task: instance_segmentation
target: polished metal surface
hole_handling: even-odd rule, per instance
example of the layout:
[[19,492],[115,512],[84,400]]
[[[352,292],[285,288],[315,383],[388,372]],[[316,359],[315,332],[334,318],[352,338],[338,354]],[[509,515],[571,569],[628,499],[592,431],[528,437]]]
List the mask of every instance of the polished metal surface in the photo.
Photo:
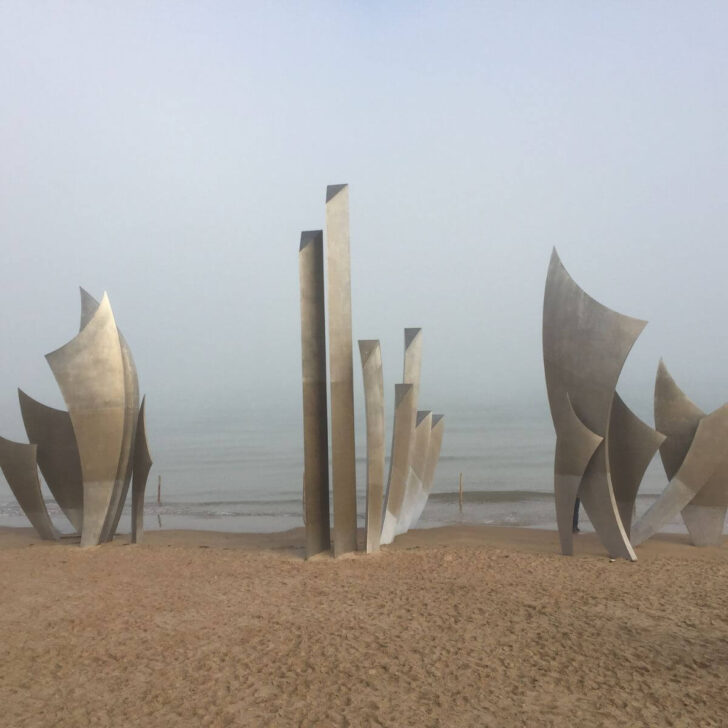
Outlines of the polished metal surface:
[[306,543],[306,558],[327,550],[331,547],[330,531],[328,440],[325,309],[323,231],[308,231],[301,234],[299,253],[299,269],[301,324],[302,377],[304,448],[304,496]]
[[621,556],[632,560],[636,558],[621,521],[612,486],[607,459],[607,448],[603,442],[597,446],[590,460],[585,464],[582,472],[561,469],[560,462],[567,461],[572,465],[581,459],[569,456],[570,438],[575,430],[571,411],[591,436],[579,435],[576,442],[588,450],[593,442],[593,437],[606,438],[617,381],[625,359],[647,322],[622,315],[602,305],[586,294],[571,278],[554,250],[550,262],[545,289],[543,319],[543,350],[546,381],[551,412],[557,436],[554,482],[560,535],[563,553],[571,553],[571,519],[567,529],[562,512],[568,503],[573,507],[577,492],[601,541],[612,556]]
[[366,548],[367,554],[379,550],[382,527],[384,502],[385,446],[385,424],[382,359],[379,340],[358,340],[362,367],[366,414],[367,432]]
[[638,489],[648,466],[665,437],[641,420],[628,408],[619,395],[615,393],[609,426],[609,431],[607,440],[610,471],[616,501],[625,531],[629,536]]
[[[137,372],[131,351],[122,333],[117,328],[122,355],[124,375],[125,403],[124,431],[120,456],[114,489],[102,532],[101,541],[110,541],[115,534],[128,493],[132,472],[132,453],[139,408],[139,392]],[[80,325],[81,331],[92,318],[100,304],[94,297],[81,287],[80,291],[81,303],[81,318]]]
[[410,449],[410,465],[405,490],[405,494],[396,529],[397,534],[405,533],[415,524],[417,515],[421,513],[427,500],[427,495],[424,491],[424,479],[432,427],[432,411],[417,411],[415,424]]
[[382,545],[391,543],[394,538],[404,498],[407,479],[409,471],[409,459],[410,445],[416,417],[416,407],[414,401],[414,386],[410,384],[395,384],[395,402],[392,450],[386,497],[386,506],[380,542]]
[[[660,450],[663,465],[669,481],[675,476],[689,451],[700,422],[706,414],[692,402],[677,385],[665,366],[664,361],[660,361],[656,377],[654,407],[656,425],[668,435]],[[693,543],[698,546],[717,545],[721,543],[728,503],[728,443],[725,444],[726,454],[707,481],[681,512]]]
[[86,325],[72,341],[46,356],[69,410],[80,457],[84,495],[84,512],[81,546],[97,545],[101,540],[105,520],[110,507],[118,475],[120,459],[125,433],[126,400],[124,362],[118,333],[108,299],[105,294],[100,305]]
[[145,415],[145,398],[143,398],[139,410],[135,436],[133,459],[132,502],[131,529],[131,543],[140,543],[143,537],[143,525],[144,501],[147,479],[152,463],[146,434]]
[[45,540],[56,540],[60,537],[51,520],[44,502],[39,481],[36,460],[36,445],[14,442],[0,437],[0,467],[17,501],[40,537]]
[[18,390],[20,409],[25,428],[29,441],[37,445],[37,463],[48,487],[59,506],[74,528],[80,533],[83,525],[83,486],[80,461],[71,419],[67,411],[51,408],[31,398],[21,390]]
[[603,438],[589,430],[578,417],[574,411],[567,394],[562,394],[565,401],[559,408],[560,413],[555,451],[554,474],[554,487],[557,522],[562,553],[566,555],[573,555],[573,542],[572,523],[575,501],[586,469],[595,452],[603,442]]
[[661,495],[634,525],[632,531],[632,541],[636,546],[653,535],[690,503],[722,465],[725,458],[728,439],[728,404],[720,408],[700,420],[691,445],[679,468]]
[[414,389],[413,395],[416,406],[419,400],[419,394],[421,373],[422,351],[423,336],[421,328],[404,328],[404,341],[403,382],[412,384]]
[[353,379],[351,284],[349,240],[349,195],[348,184],[328,186],[326,197],[326,212],[329,354],[331,401],[331,428],[332,484],[334,519],[333,547],[334,557],[357,549],[357,519]]

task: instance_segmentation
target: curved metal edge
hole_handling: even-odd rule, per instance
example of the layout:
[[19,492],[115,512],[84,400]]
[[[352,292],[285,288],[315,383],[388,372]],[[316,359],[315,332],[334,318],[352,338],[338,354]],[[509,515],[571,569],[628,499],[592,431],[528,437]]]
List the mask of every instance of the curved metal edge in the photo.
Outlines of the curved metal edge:
[[[121,331],[117,329],[122,353],[124,372],[125,400],[126,400],[123,438],[115,485],[109,510],[102,531],[101,541],[108,541],[112,540],[117,528],[127,496],[132,474],[132,453],[139,406],[139,396],[138,377],[133,357],[129,346]],[[80,331],[86,326],[99,308],[100,302],[80,286],[81,308]]]
[[41,539],[46,540],[57,540],[61,537],[53,524],[48,513],[42,494],[38,476],[36,456],[37,446],[33,444],[19,443],[0,437],[0,467],[18,503]]
[[333,511],[333,551],[335,557],[357,550],[357,511],[353,374],[352,321],[349,219],[349,189],[347,184],[328,186],[325,206],[326,236],[329,355],[331,426],[331,444]]
[[64,346],[45,355],[68,407],[80,456],[84,493],[84,512],[81,547],[99,544],[116,482],[124,433],[125,405],[124,367],[119,337],[107,295],[105,294],[95,314],[79,334]]
[[385,423],[383,374],[381,349],[379,340],[358,340],[362,367],[366,417],[367,437],[367,480],[366,503],[366,553],[372,553],[379,550],[382,527],[382,517],[384,497],[385,449]]
[[664,435],[651,427],[634,414],[616,392],[610,418],[607,442],[607,451],[612,485],[620,516],[625,531],[629,536],[637,493],[645,472],[662,442],[666,439]]
[[416,407],[419,400],[419,394],[421,373],[422,351],[423,336],[421,328],[404,328],[404,342],[403,383],[413,384],[414,390],[414,401]]
[[568,395],[564,395],[564,402],[560,406],[562,413],[557,419],[554,465],[554,491],[557,522],[562,553],[566,555],[573,555],[573,544],[572,521],[574,505],[587,466],[599,446],[603,442],[603,438],[590,430],[579,418],[572,406]]
[[690,400],[678,386],[661,358],[656,373],[654,396],[654,413],[656,429],[665,434],[666,438],[660,447],[660,455],[667,478],[671,480],[677,473],[691,446],[700,422],[707,415]]
[[331,549],[329,488],[329,464],[325,302],[323,234],[320,230],[302,232],[299,250],[299,274],[301,326],[302,391],[304,454],[304,517],[307,558]]
[[396,529],[397,534],[406,533],[414,523],[415,514],[422,511],[420,504],[426,503],[427,497],[424,491],[424,485],[423,480],[430,440],[432,425],[432,411],[417,411],[416,420],[411,447],[410,464],[403,503]]
[[114,490],[110,507],[101,540],[108,541],[113,539],[126,501],[132,477],[133,455],[133,450],[139,410],[139,391],[138,376],[134,360],[129,346],[123,334],[119,331],[119,340],[122,356],[124,376],[125,405],[124,416],[124,430]]
[[80,533],[83,525],[83,486],[80,460],[71,418],[68,412],[49,407],[37,401],[18,388],[19,406],[27,435],[30,442],[37,445],[37,463],[48,487],[62,511],[74,528]]
[[153,463],[150,455],[146,433],[145,414],[145,396],[141,402],[136,429],[133,457],[132,504],[131,533],[131,543],[137,543],[141,542],[143,534],[144,499],[148,475]]
[[423,498],[418,503],[412,515],[410,526],[411,529],[417,524],[425,508],[434,483],[434,478],[437,465],[439,461],[445,426],[444,414],[433,414],[431,421],[431,430],[428,445],[427,456],[422,478],[422,482]]
[[728,406],[727,404],[700,420],[692,444],[679,469],[660,496],[634,525],[631,539],[635,545],[642,543],[656,533],[690,503],[721,465],[725,457],[725,444],[728,440]]
[[594,433],[603,437],[607,436],[609,416],[618,379],[626,358],[647,322],[621,314],[608,308],[591,297],[570,277],[554,248],[551,258],[545,284],[542,337],[544,365],[547,389],[554,427],[558,428],[558,419],[563,410],[563,397],[567,393],[575,411],[584,424]]
[[386,499],[386,508],[380,540],[382,545],[391,543],[394,538],[397,524],[402,507],[409,468],[409,460],[410,446],[416,415],[416,409],[414,401],[414,388],[412,384],[395,384],[395,402],[394,421],[391,456]]

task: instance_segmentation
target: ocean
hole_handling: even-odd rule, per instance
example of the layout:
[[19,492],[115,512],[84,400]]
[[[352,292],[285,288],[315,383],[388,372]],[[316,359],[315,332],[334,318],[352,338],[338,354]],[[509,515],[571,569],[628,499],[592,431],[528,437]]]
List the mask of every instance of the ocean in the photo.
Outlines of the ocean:
[[[148,435],[154,463],[146,489],[145,529],[205,529],[234,532],[275,532],[302,526],[303,445],[300,410],[255,412],[237,406],[204,411],[148,412]],[[518,405],[461,406],[445,410],[446,428],[432,495],[417,527],[425,528],[457,523],[486,524],[555,529],[552,475],[555,437],[546,402]],[[658,455],[647,470],[638,498],[637,513],[643,513],[667,484]],[[359,524],[365,525],[366,441],[362,410],[357,426],[357,479]],[[29,524],[0,474],[0,526],[25,526]],[[68,534],[72,529],[44,486],[50,515],[59,530]],[[119,527],[120,532],[130,531],[129,499]],[[665,530],[685,532],[682,521],[678,518]],[[464,496],[462,511],[459,506],[458,487],[462,472]],[[582,511],[582,528],[589,531],[591,526]],[[157,504],[157,487],[161,477],[161,503]]]

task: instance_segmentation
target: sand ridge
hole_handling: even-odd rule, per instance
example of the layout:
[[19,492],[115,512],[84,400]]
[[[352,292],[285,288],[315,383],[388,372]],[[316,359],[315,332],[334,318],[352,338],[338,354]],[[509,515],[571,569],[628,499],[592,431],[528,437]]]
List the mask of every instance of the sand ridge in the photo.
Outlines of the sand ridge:
[[637,564],[607,559],[593,535],[579,537],[574,559],[558,555],[556,533],[491,527],[452,527],[410,532],[377,556],[302,561],[302,531],[266,535],[169,532],[149,533],[146,545],[125,545],[126,539],[91,549],[39,543],[25,530],[0,531],[0,632],[2,636],[1,725],[14,726],[568,726],[721,726],[728,716],[728,549],[694,549],[681,536],[652,540],[639,550]]

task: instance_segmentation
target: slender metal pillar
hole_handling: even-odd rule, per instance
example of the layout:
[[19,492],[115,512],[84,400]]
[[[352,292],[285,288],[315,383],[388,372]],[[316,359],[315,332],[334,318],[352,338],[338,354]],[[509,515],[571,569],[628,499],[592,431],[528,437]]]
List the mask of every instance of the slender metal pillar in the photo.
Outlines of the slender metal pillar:
[[319,230],[301,233],[299,258],[303,400],[304,454],[304,488],[306,547],[306,558],[330,549],[329,476],[328,466],[328,434],[325,313],[323,233]]
[[143,397],[139,411],[134,444],[133,459],[132,500],[131,535],[132,544],[141,542],[143,535],[143,517],[145,492],[148,475],[152,464],[146,435],[145,414],[145,397]]
[[328,186],[326,198],[326,215],[329,339],[332,445],[332,466],[334,522],[334,557],[357,549],[357,516],[354,421],[351,286],[349,240],[349,197],[348,184]]
[[414,386],[410,384],[395,384],[395,405],[392,450],[386,500],[386,508],[380,544],[390,544],[394,538],[404,498],[409,466],[410,445],[416,417],[416,408],[414,402]]
[[379,550],[382,525],[382,521],[385,461],[385,424],[382,361],[380,344],[379,340],[358,340],[362,365],[365,396],[367,431],[367,477],[366,552],[371,553]]
[[423,510],[427,497],[424,493],[424,486],[423,481],[429,447],[432,425],[432,411],[417,411],[415,425],[410,446],[410,461],[403,505],[400,513],[396,530],[397,534],[405,533],[414,525],[416,517]]

